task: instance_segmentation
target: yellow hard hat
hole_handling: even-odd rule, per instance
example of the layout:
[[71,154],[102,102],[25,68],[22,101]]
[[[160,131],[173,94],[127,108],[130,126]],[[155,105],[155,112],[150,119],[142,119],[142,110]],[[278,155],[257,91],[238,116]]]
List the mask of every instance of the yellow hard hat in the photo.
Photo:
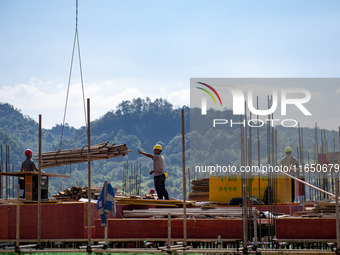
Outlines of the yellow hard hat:
[[289,152],[293,152],[292,151],[291,147],[286,147],[285,149],[285,153]]
[[153,149],[153,150],[157,149],[162,151],[162,146],[158,144],[156,144]]

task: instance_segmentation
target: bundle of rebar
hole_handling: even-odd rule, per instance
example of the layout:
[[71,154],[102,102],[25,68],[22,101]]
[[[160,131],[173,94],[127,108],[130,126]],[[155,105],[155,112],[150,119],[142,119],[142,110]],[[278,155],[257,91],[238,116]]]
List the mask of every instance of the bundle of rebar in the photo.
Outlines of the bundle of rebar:
[[[88,149],[86,145],[85,147],[81,148],[69,149],[49,152],[41,153],[41,169],[43,169],[66,165],[80,163],[88,161]],[[125,156],[129,151],[125,144],[117,145],[113,144],[109,144],[109,142],[98,144],[90,147],[90,160],[92,161],[112,158],[116,157]],[[36,158],[37,162],[40,158]]]

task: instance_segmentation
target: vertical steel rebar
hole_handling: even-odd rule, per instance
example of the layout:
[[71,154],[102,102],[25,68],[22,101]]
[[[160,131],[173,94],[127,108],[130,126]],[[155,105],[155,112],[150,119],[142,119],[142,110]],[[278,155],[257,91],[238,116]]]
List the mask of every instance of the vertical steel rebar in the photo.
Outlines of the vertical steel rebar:
[[[7,169],[5,169],[7,174],[8,170],[8,145],[6,145],[6,152],[5,156],[6,162],[5,161],[6,168]],[[6,199],[8,199],[8,176],[6,176]]]
[[189,193],[191,189],[191,185],[190,181],[191,183],[190,169],[190,168],[187,169],[188,173],[188,191]]
[[[251,168],[252,164],[252,128],[250,124],[249,126],[249,130],[248,135],[249,133],[248,144],[248,164]],[[250,198],[252,197],[252,186],[253,176],[251,172],[250,175],[248,178],[248,193]],[[254,227],[251,221],[251,220],[248,220],[248,239],[251,240],[253,227]],[[251,219],[253,217],[252,206],[253,206],[251,201],[251,199],[247,201],[249,201],[248,214],[248,218]],[[249,116],[250,121],[252,118],[252,114],[250,111]]]
[[140,164],[139,177],[140,175],[139,180],[139,192],[141,195],[141,189],[142,175],[141,170],[142,172],[141,168],[142,170],[141,163],[140,161],[139,166]]
[[[246,173],[242,173],[241,177],[242,183],[242,188],[243,208],[243,212],[242,210],[243,219],[242,224],[243,222],[243,240],[244,252],[246,252],[248,244],[248,231],[247,226],[248,228],[247,222],[248,224],[247,209],[247,205],[248,201],[247,196],[247,190]],[[241,166],[245,166],[246,165],[245,140],[245,131],[241,124],[240,129],[241,127]],[[240,118],[242,124],[242,114]]]
[[171,245],[171,213],[168,213],[168,237],[167,248],[170,249]]
[[16,210],[16,248],[19,249],[20,241],[20,186],[18,182],[17,187],[17,193]]
[[[337,249],[340,250],[340,231],[339,214],[339,173],[337,172],[335,173],[336,177],[335,181],[336,197],[336,225],[337,243]],[[340,150],[340,126],[338,131],[339,141],[339,152]]]
[[[260,141],[259,128],[257,128],[257,139],[258,157],[258,166],[260,170],[261,161],[260,154]],[[259,181],[258,179],[259,187],[259,197],[258,197],[261,201],[261,171],[259,171]],[[259,229],[260,232],[259,241],[262,242],[262,228],[261,226]],[[259,109],[259,104],[258,95],[257,98],[257,109]],[[261,217],[259,217],[259,221],[260,227],[261,225]],[[257,122],[259,122],[259,115],[257,115]],[[261,205],[259,205],[259,210],[261,213]]]
[[[270,166],[271,164],[271,131],[270,126],[267,121],[267,165]],[[267,190],[267,194],[268,207],[268,211],[271,212],[271,205],[272,199],[271,195],[272,193],[270,192],[272,188],[271,183],[271,174],[269,170],[268,173],[268,185],[266,189]],[[271,218],[269,215],[268,224],[268,239],[269,243],[270,243],[272,239],[271,236]],[[269,96],[267,96],[267,104],[269,110],[271,105],[271,100]],[[268,118],[269,121],[271,119],[271,115],[269,113]]]
[[[0,148],[0,154],[1,152],[0,157],[0,173],[3,172],[3,148],[1,143]],[[4,198],[3,197],[3,188],[2,175],[0,175],[0,199]]]
[[[12,180],[12,198],[15,198],[15,178],[13,175]],[[14,171],[14,165],[12,165],[12,171],[14,174],[15,169]]]

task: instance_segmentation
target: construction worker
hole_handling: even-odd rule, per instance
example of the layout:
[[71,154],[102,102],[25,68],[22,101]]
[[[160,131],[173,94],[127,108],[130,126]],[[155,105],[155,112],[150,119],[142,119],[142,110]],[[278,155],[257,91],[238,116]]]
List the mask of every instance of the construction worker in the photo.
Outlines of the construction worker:
[[31,151],[33,150],[28,149],[26,149],[25,152],[26,160],[22,162],[21,169],[20,171],[22,172],[25,171],[38,171],[38,170],[35,165],[35,164],[32,159],[33,152]]
[[292,154],[292,150],[291,147],[287,147],[286,146],[285,151],[286,156],[281,159],[280,164],[280,165],[288,167],[290,170],[289,172],[291,173],[292,168],[297,167],[298,167],[298,162],[296,158],[291,155]]
[[[298,177],[299,175],[299,168],[297,159],[291,155],[292,151],[291,147],[286,147],[285,150],[286,156],[281,159],[280,164],[282,166],[284,166],[289,168],[289,172],[288,173],[293,176]],[[298,201],[301,196],[304,196],[305,192],[304,193],[305,187],[302,185],[297,181],[293,179],[291,179],[291,184],[292,202],[296,200]],[[304,179],[302,178],[301,178],[299,179]]]
[[162,150],[162,146],[158,144],[156,144],[153,149],[154,153],[153,155],[148,153],[145,153],[139,150],[138,149],[138,154],[141,154],[152,159],[153,161],[153,170],[148,174],[154,174],[154,183],[155,187],[158,197],[158,199],[163,199],[164,196],[165,200],[169,200],[169,198],[168,193],[165,187],[165,178],[166,178],[164,173],[165,163],[164,157],[161,154]]

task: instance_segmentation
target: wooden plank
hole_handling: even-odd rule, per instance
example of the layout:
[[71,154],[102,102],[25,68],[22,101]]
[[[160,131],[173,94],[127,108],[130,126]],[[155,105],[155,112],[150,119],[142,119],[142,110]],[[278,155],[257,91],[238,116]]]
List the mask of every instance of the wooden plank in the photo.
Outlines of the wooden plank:
[[0,206],[0,217],[1,221],[0,228],[0,239],[7,239],[8,237],[8,212],[7,207],[3,206]]
[[[127,197],[125,198],[116,198],[116,202],[119,203],[127,203],[132,204],[130,203],[142,204],[146,204],[161,205],[168,204],[183,205],[183,201],[181,200],[165,200],[147,199],[134,199]],[[191,201],[187,201],[186,204],[189,205],[193,204],[195,202]]]
[[[36,171],[24,171],[22,172],[4,172],[0,173],[0,175],[9,176],[21,177],[22,176],[29,176],[38,175],[38,172]],[[41,176],[46,177],[57,177],[68,178],[71,176],[67,175],[57,174],[52,173],[48,173],[44,172],[45,173],[41,173]]]
[[[190,215],[198,217],[217,217],[215,216],[225,217],[242,218],[242,208],[221,208],[211,209],[191,208],[187,208],[187,215]],[[167,217],[168,213],[171,213],[171,216],[176,217],[183,217],[183,208],[171,208],[167,209],[157,208],[150,208],[146,210],[142,209],[128,210],[124,210],[123,213],[124,217],[145,217],[158,216]]]
[[276,235],[277,239],[319,239],[320,241],[324,239],[336,239],[336,219],[325,219],[315,218],[311,219],[301,218],[282,218],[275,220],[276,230]]
[[154,203],[134,203],[130,202],[132,203],[126,202],[120,202],[116,204],[119,205],[138,205],[153,206],[157,205],[155,206],[170,207],[177,207],[177,205],[173,204],[158,204],[158,205]]
[[[147,240],[154,238],[167,238],[168,232],[168,226],[167,228],[168,220],[166,219],[109,219],[108,221],[109,239],[124,238],[145,238]],[[218,235],[220,235],[222,239],[237,239],[242,238],[242,219],[187,219],[188,239],[196,239],[200,238],[216,240]],[[173,219],[171,222],[171,231],[172,239],[183,238],[183,219]],[[101,226],[101,221],[97,219],[95,223],[96,229],[96,238],[104,238],[104,227]]]
[[29,200],[33,200],[33,176],[31,175],[26,175],[25,178],[25,199]]
[[[46,239],[50,240],[55,239],[72,240],[84,238],[84,233],[85,223],[87,219],[87,203],[79,203],[66,203],[42,204],[41,233],[41,240]],[[20,237],[21,243],[25,239],[37,239],[37,216],[38,208],[36,203],[34,204],[24,204],[20,206]],[[1,218],[0,233],[6,227],[7,229],[4,235],[0,234],[0,239],[5,238],[15,240],[16,234],[16,205],[0,205],[0,216],[3,211],[8,215],[5,217]],[[92,223],[94,226],[94,216],[96,212],[95,208],[97,204],[92,204]]]

